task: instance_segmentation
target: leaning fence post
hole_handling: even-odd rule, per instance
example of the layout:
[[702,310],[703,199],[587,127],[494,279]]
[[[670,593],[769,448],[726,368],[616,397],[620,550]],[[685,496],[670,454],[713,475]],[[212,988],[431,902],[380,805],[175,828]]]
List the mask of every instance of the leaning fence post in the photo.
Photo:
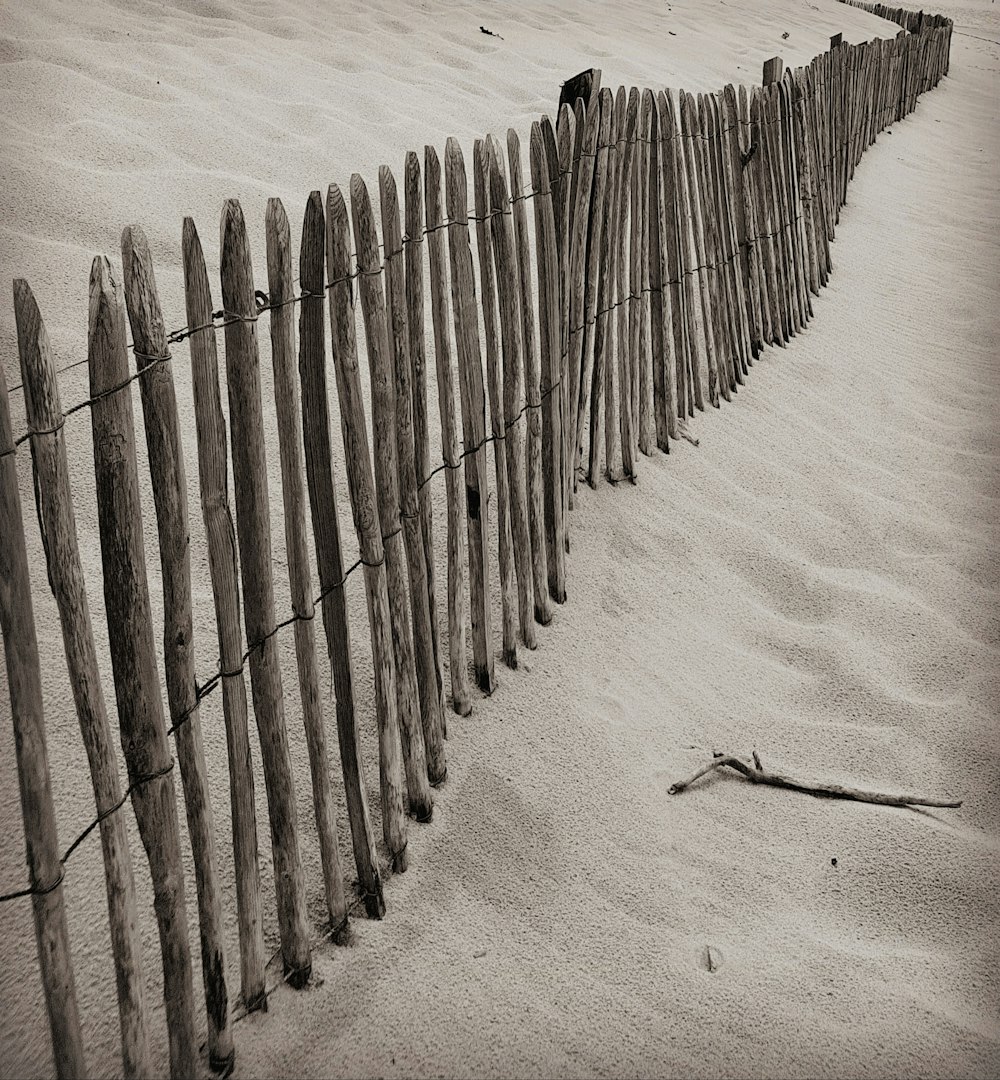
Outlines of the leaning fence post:
[[123,284],[137,366],[143,377],[139,380],[158,534],[164,607],[164,664],[171,721],[174,726],[196,881],[210,1064],[215,1072],[231,1072],[235,1056],[226,975],[220,886],[215,845],[215,831],[196,695],[186,477],[168,344],[147,239],[139,227],[126,227],[122,235]]
[[[429,787],[423,733],[420,721],[406,581],[406,567],[399,499],[395,380],[384,295],[379,278],[384,269],[378,261],[376,227],[368,190],[359,174],[351,178],[351,204],[358,263],[359,291],[364,321],[371,386],[375,483],[385,559],[388,603],[394,649],[396,705],[411,813],[421,820],[430,820],[433,802]],[[407,823],[394,801],[383,809],[383,833],[398,872],[406,869]],[[415,514],[410,526],[418,526]],[[389,254],[399,248],[386,247]],[[383,771],[383,795],[386,777]]]
[[525,459],[525,434],[520,332],[518,317],[517,268],[510,217],[511,212],[501,148],[491,135],[484,150],[484,182],[488,183],[487,204],[490,208],[493,253],[496,270],[503,364],[503,430],[510,499],[510,518],[517,583],[519,618],[522,638],[526,647],[532,649],[536,647],[534,616],[532,554],[528,522]]
[[423,264],[421,248],[424,238],[424,215],[419,158],[415,151],[408,151],[405,160],[404,218],[406,242],[405,263],[406,301],[409,357],[411,366],[415,469],[426,571],[435,678],[442,737],[448,736],[445,717],[442,668],[436,595],[432,503],[429,481],[431,474],[427,393],[427,363],[425,349]]
[[[346,929],[348,916],[338,846],[338,833],[326,743],[325,722],[316,649],[313,599],[307,542],[298,384],[296,377],[296,350],[290,226],[281,200],[273,197],[267,203],[266,234],[271,341],[287,557],[292,610],[297,617],[293,627],[303,723],[309,759],[314,811],[330,928],[335,939]],[[325,231],[319,192],[313,192],[304,219],[299,265],[311,271],[309,285],[303,284],[303,328],[315,341],[302,340],[302,351],[323,350],[323,337],[311,333],[316,321],[322,326]],[[317,310],[306,316],[305,304],[314,305]],[[319,296],[311,294],[318,278]]]
[[[410,617],[412,621],[412,640],[407,619],[405,644],[412,642],[423,741],[426,757],[424,767],[432,785],[442,784],[446,771],[443,731],[444,726],[435,653],[415,461],[412,372],[408,344],[407,294],[404,273],[404,253],[396,185],[390,168],[382,166],[379,175],[387,312],[387,327],[395,389],[393,412],[399,511],[402,523],[409,580]],[[388,541],[390,609],[394,603],[393,541]],[[397,676],[397,691],[401,691],[412,667],[401,663]],[[405,741],[408,735],[401,693],[399,716]],[[424,818],[424,810],[418,804],[412,808],[418,818]],[[383,524],[386,531],[394,527],[383,513]],[[363,239],[355,237],[359,250]],[[415,707],[417,694],[412,693],[412,700]]]
[[[56,1075],[62,1080],[77,1080],[87,1075],[67,930],[55,813],[50,783],[42,699],[41,667],[36,634],[5,372],[0,364],[0,519],[4,524],[0,539],[0,614],[14,734],[26,852],[30,878],[37,950],[48,1017]],[[15,281],[15,296],[28,290],[25,282]]]
[[227,744],[241,968],[241,990],[248,1011],[266,1007],[265,972],[255,801],[249,737],[247,700],[243,666],[236,542],[229,502],[226,428],[221,404],[212,299],[200,241],[192,218],[184,219],[182,243],[186,302],[191,358],[202,511],[208,543],[208,555],[219,643],[221,676]]
[[[58,608],[69,677],[90,768],[98,816],[121,801],[118,765],[105,704],[78,543],[58,385],[48,338],[32,292],[24,280],[14,281],[14,303],[27,420],[30,430],[52,432],[31,438],[31,453],[39,522],[44,544],[48,577]],[[124,1076],[141,1079],[151,1072],[148,1042],[144,982],[132,862],[124,813],[104,815],[100,828],[111,938],[118,996]]]
[[489,592],[488,470],[485,446],[485,411],[481,356],[475,306],[475,285],[468,229],[467,177],[459,142],[450,137],[446,145],[445,164],[452,302],[455,323],[456,349],[460,375],[464,441],[466,496],[468,524],[471,612],[474,668],[478,685],[487,693],[492,693],[495,683]]
[[106,258],[96,257],[90,277],[89,360],[95,473],[107,619],[122,745],[125,754],[133,807],[150,865],[161,946],[171,1074],[177,1080],[195,1075],[198,1057],[177,810],[157,668],[146,573],[131,400],[128,377],[124,310]]
[[561,405],[572,398],[559,384],[560,374],[559,355],[558,258],[548,165],[542,142],[541,128],[537,121],[532,126],[529,147],[529,160],[534,196],[534,212],[538,277],[540,366],[539,393],[545,396],[542,414],[542,455],[547,482],[544,487],[544,506],[549,595],[558,603],[565,602],[566,564],[565,560],[563,500],[566,427]]
[[441,447],[446,476],[448,527],[448,594],[449,662],[453,709],[460,716],[468,715],[471,709],[466,657],[465,596],[465,574],[466,542],[464,533],[461,478],[459,474],[459,447],[457,432],[445,262],[446,257],[441,205],[440,164],[435,148],[429,145],[425,149],[425,216],[430,275],[432,320],[441,430]]
[[[549,401],[541,401],[541,373],[535,333],[530,257],[520,157],[520,145],[516,132],[511,127],[506,135],[510,170],[510,188],[520,290],[521,337],[523,350],[527,443],[527,472],[528,502],[534,590],[534,611],[536,621],[543,625],[551,621],[552,614],[549,600],[543,477],[542,470],[543,414],[549,407]],[[550,393],[558,406],[561,380]],[[557,494],[561,501],[564,490],[560,472]],[[557,423],[561,426],[561,415]]]
[[239,203],[231,198],[225,202],[221,223],[221,280],[225,319],[226,368],[230,410],[232,455],[245,620],[253,700],[260,740],[270,820],[277,906],[285,977],[295,989],[306,985],[311,971],[304,879],[298,840],[295,793],[286,726],[275,626],[269,508],[253,278],[244,220]]
[[497,333],[497,311],[496,288],[488,213],[488,158],[484,141],[478,138],[474,144],[473,160],[474,178],[474,199],[481,298],[485,339],[486,366],[497,495],[496,504],[498,539],[498,566],[500,578],[503,648],[504,661],[511,668],[517,667],[517,587],[510,506],[511,492],[504,451],[503,377]]
[[644,89],[641,96],[639,145],[640,149],[637,182],[640,226],[638,291],[639,296],[638,369],[633,371],[633,399],[636,411],[636,445],[645,456],[651,455],[654,432],[652,405],[653,390],[652,355],[650,344],[651,289],[649,232],[650,226],[649,187],[650,163],[654,156],[651,143],[652,135],[652,115],[655,110],[651,89]]
[[[325,349],[302,349],[300,336],[299,367],[306,474],[327,650],[334,681],[338,738],[354,858],[367,917],[380,920],[385,911],[382,880],[368,803],[361,757],[360,733],[355,713],[350,634],[333,465],[326,372]],[[389,731],[395,758],[388,763],[388,775],[395,777],[395,789],[401,806],[398,734],[394,720],[395,694],[390,657],[388,677],[383,677],[384,659],[375,658],[376,708],[380,726],[380,766],[384,756],[382,727]],[[299,266],[307,275],[299,284],[311,292],[329,289],[331,318],[340,299],[337,290],[344,286],[349,297],[349,281],[337,282],[329,266],[325,275],[312,256]],[[338,348],[336,334],[332,331],[335,362]],[[346,229],[346,211],[341,202],[341,211]],[[374,528],[378,532],[377,515]]]

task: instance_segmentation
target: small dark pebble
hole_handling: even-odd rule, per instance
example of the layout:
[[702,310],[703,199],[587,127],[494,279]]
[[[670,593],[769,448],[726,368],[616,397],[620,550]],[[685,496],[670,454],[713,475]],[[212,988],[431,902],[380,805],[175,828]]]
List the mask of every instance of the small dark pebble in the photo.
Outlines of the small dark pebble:
[[831,865],[835,867],[838,865],[838,861],[836,857],[832,857],[831,860]]

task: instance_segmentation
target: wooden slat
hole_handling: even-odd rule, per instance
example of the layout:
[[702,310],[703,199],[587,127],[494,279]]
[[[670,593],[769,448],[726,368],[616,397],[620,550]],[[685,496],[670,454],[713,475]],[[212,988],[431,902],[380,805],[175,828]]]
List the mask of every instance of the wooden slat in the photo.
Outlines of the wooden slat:
[[[105,704],[78,542],[56,370],[44,324],[29,285],[21,279],[14,281],[14,306],[28,429],[52,433],[33,437],[30,445],[37,510],[49,582],[57,604],[70,684],[90,769],[97,815],[119,804],[121,797],[117,759]],[[125,814],[112,813],[102,819],[100,829],[113,959],[117,986],[124,1077],[143,1078],[151,1071],[148,1040],[142,956],[137,930],[136,896]],[[16,610],[14,618],[30,618],[30,604]],[[12,545],[18,533],[11,517],[12,524],[5,534]],[[14,468],[13,456],[1,462],[3,469]],[[33,633],[22,645],[30,652]],[[74,1045],[70,1034],[67,1046],[71,1057]],[[15,589],[14,577],[2,579]],[[10,513],[20,513],[19,500]]]
[[241,992],[246,1008],[251,1012],[266,1004],[264,954],[255,801],[243,659],[236,539],[228,493],[228,447],[219,384],[215,328],[212,324],[213,304],[201,244],[192,218],[184,219],[182,243],[187,321],[197,331],[189,338],[198,451],[199,481],[218,636],[229,771],[231,815],[241,970]]
[[106,611],[122,746],[132,790],[131,799],[150,869],[160,939],[171,1076],[178,1080],[194,1075],[199,1057],[194,1017],[192,980],[176,800],[157,667],[146,572],[130,389],[118,390],[129,379],[124,310],[107,258],[96,257],[91,270],[88,348],[95,475]]
[[221,220],[221,274],[223,305],[228,317],[225,327],[226,372],[230,410],[232,457],[245,622],[254,708],[259,736],[267,795],[283,966],[287,980],[296,988],[307,984],[311,968],[304,877],[299,846],[294,782],[286,727],[275,621],[269,503],[263,423],[253,276],[244,219],[238,201],[226,200]]

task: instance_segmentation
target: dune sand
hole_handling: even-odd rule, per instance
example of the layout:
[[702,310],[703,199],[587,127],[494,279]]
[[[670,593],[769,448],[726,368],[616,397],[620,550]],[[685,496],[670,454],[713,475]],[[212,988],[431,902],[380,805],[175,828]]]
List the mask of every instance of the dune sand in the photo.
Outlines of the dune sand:
[[[431,826],[411,826],[411,871],[389,882],[384,923],[354,922],[354,947],[318,949],[313,990],[277,989],[267,1012],[236,1024],[237,1075],[990,1076],[1000,1072],[998,715],[1000,640],[998,536],[1000,257],[1000,19],[991,3],[938,4],[956,23],[950,75],[863,157],[834,244],[835,272],[806,334],[761,358],[733,404],[694,419],[697,448],[684,441],[642,464],[639,486],[585,490],[574,513],[568,599],[515,674],[498,665],[500,690],[465,719],[449,717],[449,774]],[[295,231],[308,189],[402,163],[405,150],[514,127],[524,136],[537,113],[553,110],[561,79],[596,63],[606,82],[699,89],[757,79],[766,56],[804,63],[842,29],[848,41],[893,34],[893,26],[830,0],[579,4],[348,3],[54,3],[0,8],[0,170],[4,195],[0,279],[25,276],[36,291],[60,367],[85,357],[87,275],[93,253],[117,254],[121,226],[140,222],[149,237],[169,326],[184,323],[179,251],[181,216],[194,214],[215,276],[218,211],[225,196],[243,200],[262,284],[264,201],[282,195]],[[66,895],[88,1061],[96,1077],[121,1069],[99,843],[92,837],[67,866]],[[20,455],[61,840],[90,820],[94,806],[33,513],[29,455]],[[52,1074],[28,904],[0,905],[0,1077]],[[674,798],[666,789],[706,760],[712,748],[760,754],[775,769],[868,787],[964,798],[961,810],[920,812],[824,801],[717,776]],[[190,486],[198,671],[215,669],[214,621],[198,502],[188,356],[174,350]],[[87,413],[67,427],[80,538],[99,648],[106,646]],[[239,983],[221,702],[209,698],[202,713],[226,892],[231,987]],[[290,638],[282,639],[282,657],[312,915],[319,931],[323,902]],[[10,722],[0,723],[0,863],[4,888],[23,882],[23,847]],[[370,788],[377,777],[363,590],[356,579],[349,591]],[[135,829],[132,833],[157,1057],[166,1073],[155,925]],[[276,452],[270,477],[279,612],[288,607]],[[268,946],[277,945],[263,786],[257,789]],[[10,301],[0,304],[0,355],[10,384],[20,381]],[[86,396],[85,366],[61,376],[64,404]],[[145,490],[147,551],[155,552],[155,519]],[[149,566],[155,617],[161,611],[158,566]],[[261,371],[271,392],[265,332]],[[443,483],[434,492],[443,534]]]

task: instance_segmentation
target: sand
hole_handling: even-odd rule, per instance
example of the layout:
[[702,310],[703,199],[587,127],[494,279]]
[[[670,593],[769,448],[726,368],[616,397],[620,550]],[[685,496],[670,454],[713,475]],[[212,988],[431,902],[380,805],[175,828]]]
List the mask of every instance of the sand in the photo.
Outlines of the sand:
[[[949,7],[936,8],[956,18],[950,76],[867,153],[857,171],[833,248],[835,271],[806,333],[761,358],[733,403],[692,422],[699,442],[641,462],[640,485],[585,491],[574,514],[568,600],[515,674],[498,665],[500,690],[464,720],[449,718],[449,776],[430,826],[411,826],[411,871],[388,882],[384,923],[354,922],[354,947],[318,949],[314,990],[277,990],[267,1012],[236,1024],[238,1075],[385,1076],[992,1076],[1000,1071],[998,716],[1000,640],[997,483],[1000,452],[999,18],[987,2]],[[597,62],[606,81],[706,89],[758,75],[764,57],[804,63],[840,29],[850,41],[894,31],[878,19],[831,1],[578,5],[354,4],[331,10],[277,0],[267,4],[33,4],[0,10],[0,161],[5,202],[0,279],[26,276],[36,291],[60,367],[85,356],[86,282],[93,253],[117,257],[120,226],[138,221],[149,235],[168,324],[184,323],[178,252],[182,215],[194,214],[217,282],[217,216],[225,196],[242,198],[262,284],[265,198],[282,195],[296,231],[307,191],[360,170],[373,190],[380,162],[401,166],[405,149],[517,127],[553,106],[561,79]],[[96,1077],[121,1069],[99,843],[92,837],[67,866],[66,895],[88,1060]],[[68,841],[93,813],[93,801],[33,514],[29,456],[18,460],[28,527],[60,838]],[[0,1076],[50,1076],[52,1070],[28,904],[0,905]],[[861,786],[964,798],[963,808],[923,813],[819,800],[719,776],[673,798],[666,789],[707,760],[712,748],[760,755],[774,769]],[[174,351],[191,495],[198,670],[215,669],[214,621],[198,504],[188,356]],[[99,647],[106,646],[87,413],[67,428],[81,544]],[[227,904],[230,985],[238,983],[222,707],[211,698],[202,710]],[[320,931],[322,897],[290,635],[281,648],[312,918]],[[23,847],[5,680],[0,680],[0,883],[23,883]],[[155,923],[133,828],[156,1059],[166,1075]],[[363,590],[349,590],[371,793],[377,779]],[[288,608],[276,453],[270,483],[279,612]],[[277,946],[263,790],[258,788],[268,947]],[[10,301],[0,303],[0,355],[10,384],[20,381]],[[61,376],[65,404],[86,396],[85,367]],[[147,552],[155,552],[154,514],[145,491]],[[443,482],[434,493],[442,537]],[[158,567],[149,568],[159,618]]]

